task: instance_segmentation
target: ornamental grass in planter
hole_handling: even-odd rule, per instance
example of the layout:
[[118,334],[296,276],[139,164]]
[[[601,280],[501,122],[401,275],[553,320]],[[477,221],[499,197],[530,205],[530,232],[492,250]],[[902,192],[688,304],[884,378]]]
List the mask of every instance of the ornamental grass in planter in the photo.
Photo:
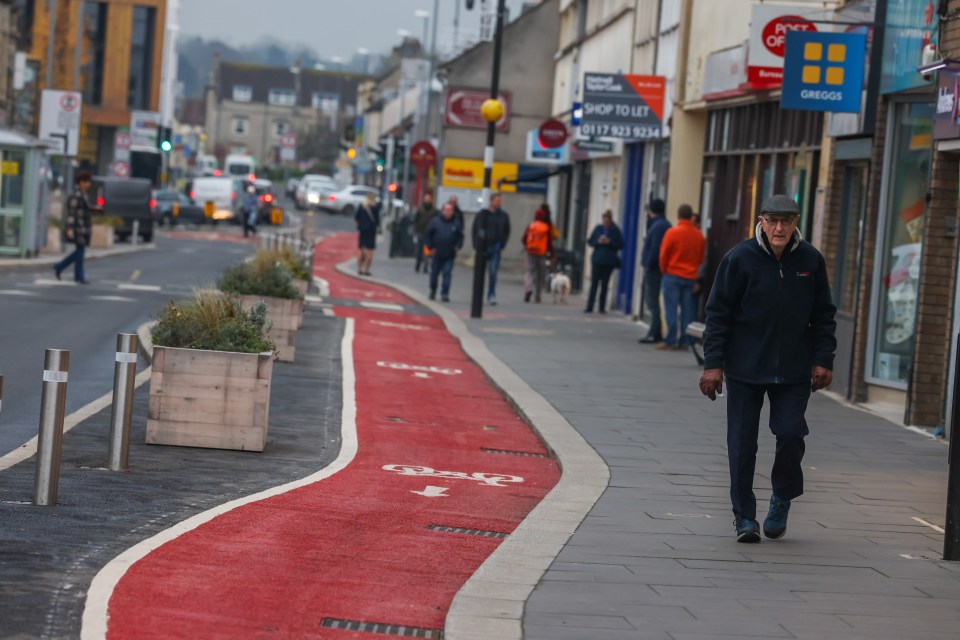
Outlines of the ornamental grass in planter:
[[246,311],[237,297],[212,290],[198,290],[189,300],[169,303],[161,312],[153,332],[154,349],[147,426],[147,443],[238,450],[262,451],[266,443],[274,344],[263,334],[267,323],[265,305],[259,304]]
[[296,330],[302,325],[303,305],[303,296],[294,286],[291,272],[282,264],[271,260],[259,254],[253,260],[237,265],[226,270],[218,284],[219,290],[239,296],[244,309],[251,309],[261,302],[266,304],[267,330],[266,336],[275,344],[279,360],[290,362],[294,361],[296,348]]
[[293,278],[294,286],[300,291],[301,295],[306,295],[312,280],[312,270],[308,261],[294,249],[287,247],[277,250],[259,250],[254,257],[255,262],[263,262],[267,264],[280,264],[287,268]]

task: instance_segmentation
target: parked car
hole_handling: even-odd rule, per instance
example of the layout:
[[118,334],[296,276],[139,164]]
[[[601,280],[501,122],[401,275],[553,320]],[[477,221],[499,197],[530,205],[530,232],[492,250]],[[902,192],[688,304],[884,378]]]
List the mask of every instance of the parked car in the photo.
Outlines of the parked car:
[[152,242],[154,220],[152,196],[152,185],[150,180],[141,178],[119,178],[104,176],[95,176],[92,181],[88,196],[93,204],[103,210],[104,215],[117,217],[123,219],[123,225],[115,229],[116,237],[120,240],[128,239],[132,235],[134,228],[134,222],[137,222],[138,233],[144,242]]
[[305,208],[319,208],[323,207],[329,195],[339,190],[335,183],[331,181],[321,180],[312,180],[307,182],[304,188],[304,196],[306,203]]
[[336,213],[342,213],[348,216],[353,216],[358,207],[364,204],[368,194],[373,194],[379,197],[379,192],[377,189],[360,185],[354,185],[328,195],[326,200],[321,206],[326,209]]
[[162,189],[155,192],[154,197],[155,204],[154,213],[155,220],[161,227],[165,224],[171,227],[176,223],[187,223],[202,224],[207,222],[203,206],[198,204],[187,195],[172,189]]
[[297,187],[300,182],[300,178],[290,178],[286,181],[285,188],[285,193],[286,197],[291,199],[295,198]]
[[317,206],[318,202],[311,203],[308,198],[307,189],[310,184],[319,182],[327,184],[328,191],[334,191],[338,189],[335,181],[329,176],[318,174],[306,174],[301,179],[298,185],[295,195],[295,206],[300,209],[305,209],[311,206]]
[[205,209],[208,207],[212,208],[212,218],[213,222],[226,221],[237,221],[237,213],[238,181],[230,177],[201,177],[194,179],[190,187],[189,198]]

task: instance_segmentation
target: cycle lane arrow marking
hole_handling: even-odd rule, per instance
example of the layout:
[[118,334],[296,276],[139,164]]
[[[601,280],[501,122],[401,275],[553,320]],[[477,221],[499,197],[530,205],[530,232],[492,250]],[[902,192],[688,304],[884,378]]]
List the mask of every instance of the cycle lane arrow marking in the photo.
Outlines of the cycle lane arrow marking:
[[410,492],[416,494],[431,498],[438,497],[450,497],[445,495],[447,489],[446,487],[428,486],[422,491],[412,491]]

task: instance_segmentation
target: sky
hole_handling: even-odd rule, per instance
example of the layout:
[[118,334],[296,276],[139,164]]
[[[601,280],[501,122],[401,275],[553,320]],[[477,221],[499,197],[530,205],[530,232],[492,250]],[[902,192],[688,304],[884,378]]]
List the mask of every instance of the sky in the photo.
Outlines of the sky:
[[[275,39],[291,44],[305,44],[327,58],[338,56],[349,60],[359,48],[385,53],[402,40],[397,30],[406,30],[419,39],[423,34],[424,19],[414,16],[416,9],[432,12],[434,0],[181,0],[180,31],[185,35],[220,39],[235,47],[254,43],[265,38]],[[464,0],[439,0],[438,46],[442,49],[452,44],[454,32],[453,25],[456,3],[461,2],[460,38],[475,37],[479,26],[479,0],[474,11],[466,11]],[[518,15],[523,0],[507,0],[512,16]]]

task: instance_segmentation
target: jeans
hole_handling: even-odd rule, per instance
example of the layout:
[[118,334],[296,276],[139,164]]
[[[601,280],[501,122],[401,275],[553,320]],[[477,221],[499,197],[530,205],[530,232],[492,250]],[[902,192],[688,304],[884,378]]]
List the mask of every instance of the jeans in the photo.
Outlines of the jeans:
[[759,421],[765,394],[770,398],[770,417],[769,426],[776,439],[775,460],[771,475],[773,493],[780,499],[791,500],[803,494],[803,476],[801,463],[805,450],[804,438],[809,432],[804,416],[811,391],[809,383],[757,385],[748,384],[726,379],[724,383],[727,396],[727,442],[731,483],[730,490],[733,513],[756,520],[756,498],[753,492],[753,482],[758,444]]
[[432,259],[429,280],[431,293],[435,293],[437,288],[438,278],[442,271],[442,283],[441,294],[445,297],[449,295],[453,269],[455,260],[453,256],[444,258],[434,255]]
[[599,303],[598,308],[601,313],[605,313],[609,281],[615,267],[603,265],[593,265],[592,271],[591,282],[586,310],[592,313],[597,295],[598,284],[599,286]]
[[660,271],[648,269],[645,273],[644,288],[644,302],[651,315],[650,325],[647,337],[657,340],[662,340],[663,336],[660,299],[662,275]]
[[[696,316],[695,300],[693,294],[693,288],[696,280],[665,274],[662,278],[661,288],[663,295],[665,308],[664,312],[667,325],[667,332],[663,339],[666,344],[672,346],[680,345],[685,346],[690,342],[685,333],[687,326],[695,320]],[[680,323],[678,327],[678,306],[680,310]]]
[[75,249],[71,254],[55,265],[56,272],[61,272],[67,268],[70,264],[74,264],[74,279],[78,282],[85,281],[84,258],[86,245],[77,245]]
[[487,253],[486,257],[489,283],[488,284],[488,292],[487,299],[491,300],[496,298],[496,294],[497,274],[499,269],[501,258],[501,250],[495,250]]

